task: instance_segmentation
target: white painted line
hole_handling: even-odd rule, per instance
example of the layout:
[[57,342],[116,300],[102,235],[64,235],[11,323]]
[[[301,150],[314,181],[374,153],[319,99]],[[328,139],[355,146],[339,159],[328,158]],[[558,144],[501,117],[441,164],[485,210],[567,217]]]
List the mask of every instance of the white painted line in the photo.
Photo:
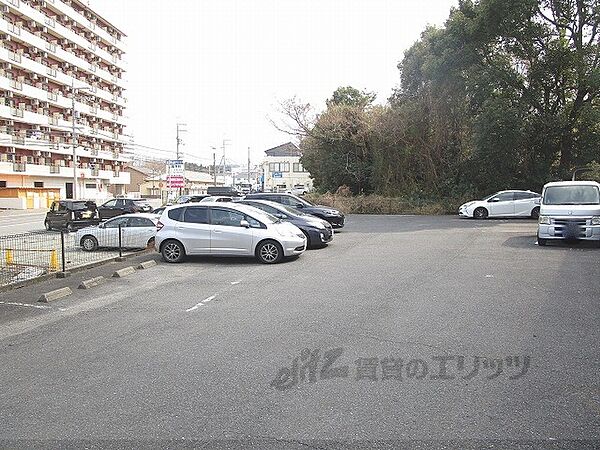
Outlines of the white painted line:
[[52,309],[52,307],[50,306],[38,305],[28,304],[16,302],[8,302],[0,301],[0,304],[12,306],[16,306],[27,307],[38,309]]
[[240,281],[235,281],[230,283],[232,284],[230,285],[236,285],[242,282]]
[[196,304],[196,305],[190,308],[186,309],[186,312],[190,312],[195,310],[199,308],[201,306],[205,306],[204,302],[205,303],[209,302],[215,298],[216,296],[213,295]]

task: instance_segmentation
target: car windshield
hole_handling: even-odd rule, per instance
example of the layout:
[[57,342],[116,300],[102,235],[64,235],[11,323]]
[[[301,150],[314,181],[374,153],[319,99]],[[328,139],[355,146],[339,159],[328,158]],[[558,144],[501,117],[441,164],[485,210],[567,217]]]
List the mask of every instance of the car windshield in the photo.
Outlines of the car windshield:
[[543,195],[543,204],[548,205],[593,205],[600,204],[600,191],[597,186],[587,185],[568,185],[566,186],[553,186],[547,187]]
[[279,208],[292,215],[299,216],[305,216],[309,214],[307,214],[297,209],[284,205],[278,205]]
[[255,208],[251,206],[242,204],[238,204],[237,207],[242,212],[264,223],[271,224],[278,223],[282,221],[280,219],[262,210]]

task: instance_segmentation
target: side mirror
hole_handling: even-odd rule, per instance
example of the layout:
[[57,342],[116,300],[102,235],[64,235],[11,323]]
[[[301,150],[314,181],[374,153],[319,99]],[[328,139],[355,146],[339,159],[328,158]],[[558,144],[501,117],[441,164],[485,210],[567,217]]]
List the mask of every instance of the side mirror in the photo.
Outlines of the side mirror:
[[246,228],[250,228],[250,225],[248,221],[243,219],[240,222],[240,226]]
[[294,206],[297,208],[298,208],[302,209],[304,206],[302,203],[298,203]]
[[101,228],[105,228],[105,223],[99,223],[98,227]]

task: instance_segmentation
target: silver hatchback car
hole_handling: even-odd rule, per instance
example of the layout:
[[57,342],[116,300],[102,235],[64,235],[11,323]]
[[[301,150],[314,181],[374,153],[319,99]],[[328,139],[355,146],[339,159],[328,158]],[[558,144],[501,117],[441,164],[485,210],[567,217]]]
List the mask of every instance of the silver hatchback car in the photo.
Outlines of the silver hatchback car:
[[284,257],[297,256],[305,251],[307,242],[304,234],[295,226],[257,209],[246,205],[227,203],[207,203],[185,204],[168,207],[162,215],[157,225],[157,232],[155,240],[155,247],[162,255],[165,261],[174,263],[182,261],[186,255],[245,256],[254,256],[261,262],[269,264],[280,262]]

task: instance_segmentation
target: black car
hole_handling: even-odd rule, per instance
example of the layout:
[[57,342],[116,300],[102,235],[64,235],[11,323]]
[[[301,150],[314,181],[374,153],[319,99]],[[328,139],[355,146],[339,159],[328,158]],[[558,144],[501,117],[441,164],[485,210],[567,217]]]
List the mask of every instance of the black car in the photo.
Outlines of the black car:
[[44,225],[47,230],[62,229],[66,229],[70,231],[80,228],[95,225],[100,222],[97,212],[97,208],[95,202],[82,200],[62,200],[53,202],[50,209],[47,213],[45,218]]
[[329,207],[320,205],[315,205],[293,194],[281,193],[257,193],[255,194],[250,194],[245,197],[246,200],[266,200],[278,203],[294,208],[298,209],[306,213],[311,214],[329,222],[333,228],[344,228],[345,218],[344,214],[339,211]]
[[323,247],[333,240],[333,232],[331,224],[324,220],[309,214],[304,213],[296,209],[278,203],[262,200],[248,200],[244,199],[236,202],[254,207],[270,214],[282,220],[287,221],[298,227],[304,234],[307,239],[307,247]]
[[98,211],[100,219],[106,219],[129,213],[147,213],[152,211],[152,207],[145,199],[126,199],[120,198],[118,199],[113,199],[106,202],[98,207]]
[[210,196],[209,194],[199,194],[197,195],[183,195],[178,198],[175,202],[176,204],[191,203],[196,203],[201,201],[201,200]]

